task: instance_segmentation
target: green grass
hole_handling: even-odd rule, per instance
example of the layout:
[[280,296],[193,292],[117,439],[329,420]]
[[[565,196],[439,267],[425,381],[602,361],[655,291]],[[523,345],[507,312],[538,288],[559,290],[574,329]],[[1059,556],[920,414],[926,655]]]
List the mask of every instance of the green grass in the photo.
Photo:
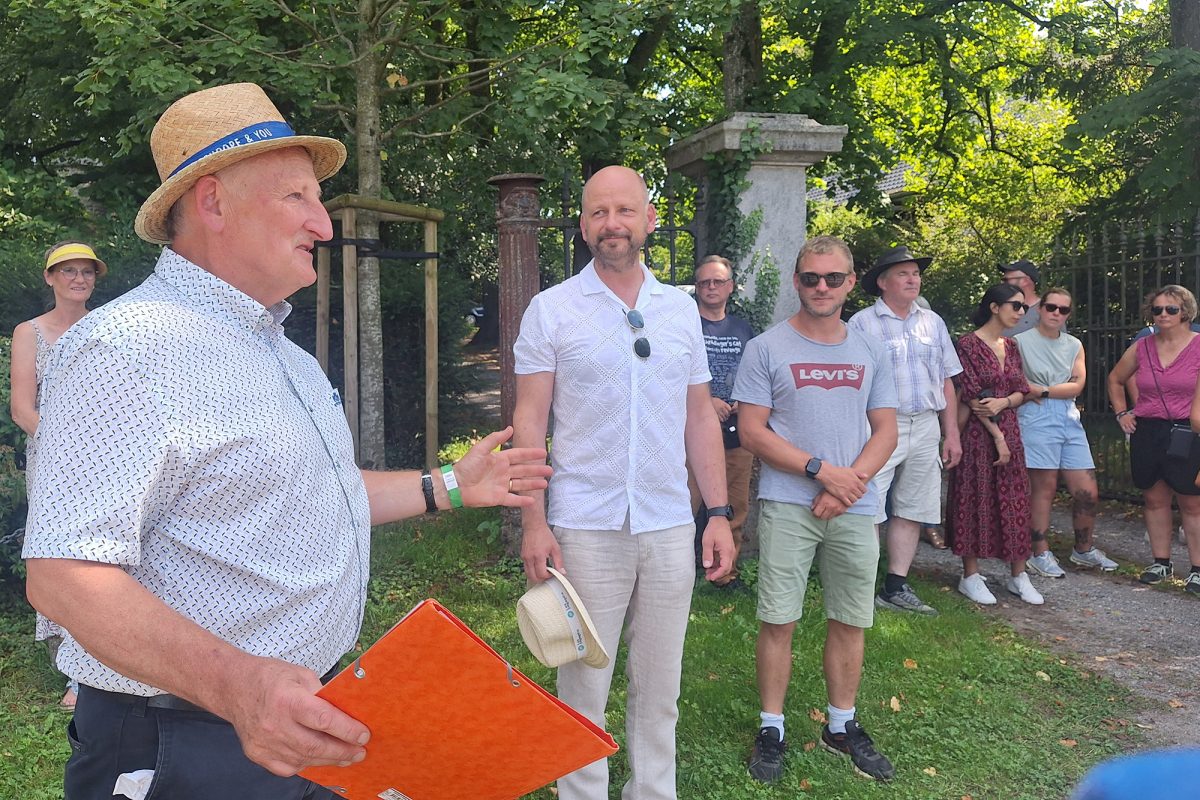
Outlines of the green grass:
[[[796,629],[793,676],[786,709],[790,749],[784,778],[772,787],[758,785],[749,778],[744,767],[757,725],[759,707],[754,675],[755,605],[753,593],[723,593],[705,585],[696,590],[686,649],[679,731],[679,796],[683,800],[798,797],[979,800],[1060,799],[1090,765],[1137,745],[1137,729],[1128,722],[1134,702],[1125,691],[1081,666],[1038,649],[938,585],[915,581],[918,591],[942,612],[934,619],[880,612],[867,636],[866,666],[858,703],[860,719],[897,768],[899,777],[886,787],[855,776],[847,763],[813,746],[821,726],[809,716],[826,708],[820,660],[824,631],[818,580],[813,579],[804,621]],[[495,512],[463,511],[376,531],[363,641],[371,642],[425,597],[436,597],[532,679],[553,690],[553,674],[527,653],[515,624],[514,604],[526,585],[519,561],[501,557],[494,542]],[[68,716],[56,708],[62,684],[47,664],[44,649],[32,641],[33,615],[9,600],[0,618],[0,797],[59,798],[62,766],[68,751],[61,729]],[[623,654],[619,658],[606,727],[622,743],[625,690]],[[628,771],[623,751],[611,760],[614,799]],[[742,575],[752,584],[757,564],[749,561]],[[528,797],[547,800],[555,795],[544,789]]]

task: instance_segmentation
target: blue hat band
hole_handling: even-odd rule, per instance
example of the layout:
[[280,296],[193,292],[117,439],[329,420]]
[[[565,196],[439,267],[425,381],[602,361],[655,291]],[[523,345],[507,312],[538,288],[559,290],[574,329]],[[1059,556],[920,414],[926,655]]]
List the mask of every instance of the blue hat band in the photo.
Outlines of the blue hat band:
[[271,121],[254,124],[240,129],[196,152],[174,169],[168,177],[172,177],[190,165],[215,153],[264,141],[296,136],[293,130],[286,122]]

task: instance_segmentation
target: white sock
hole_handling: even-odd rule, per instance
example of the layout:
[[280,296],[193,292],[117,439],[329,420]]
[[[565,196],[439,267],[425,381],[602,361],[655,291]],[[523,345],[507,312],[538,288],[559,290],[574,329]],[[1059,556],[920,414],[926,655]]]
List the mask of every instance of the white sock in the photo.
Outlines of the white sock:
[[838,734],[845,733],[845,729],[846,723],[855,717],[856,710],[853,706],[849,710],[840,709],[831,704],[827,706],[828,716],[828,725],[831,733]]
[[784,739],[784,714],[774,714],[763,711],[760,712],[761,728],[771,727],[776,728],[779,732],[780,742]]

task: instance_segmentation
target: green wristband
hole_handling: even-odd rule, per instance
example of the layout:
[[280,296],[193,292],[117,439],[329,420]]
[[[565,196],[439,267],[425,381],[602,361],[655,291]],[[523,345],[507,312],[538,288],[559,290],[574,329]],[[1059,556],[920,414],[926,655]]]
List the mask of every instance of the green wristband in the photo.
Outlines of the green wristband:
[[460,488],[453,470],[453,465],[449,464],[440,468],[446,488],[448,493],[452,508],[460,508],[464,505]]

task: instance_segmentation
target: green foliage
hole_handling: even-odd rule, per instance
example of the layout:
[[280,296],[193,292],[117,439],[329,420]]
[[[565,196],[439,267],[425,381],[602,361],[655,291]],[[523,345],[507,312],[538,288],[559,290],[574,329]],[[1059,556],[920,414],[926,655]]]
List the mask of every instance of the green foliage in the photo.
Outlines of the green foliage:
[[[24,576],[24,564],[20,557],[20,543],[13,533],[24,524],[25,501],[25,476],[23,471],[17,469],[15,458],[24,448],[25,433],[12,421],[9,412],[11,393],[9,382],[4,379],[0,384],[0,583]],[[5,336],[0,336],[0,373],[8,376],[11,356],[11,340]]]
[[[741,270],[737,276],[738,285],[744,285],[752,282],[754,287],[754,297],[749,299],[740,290],[730,297],[729,311],[747,321],[756,334],[761,333],[772,324],[780,283],[780,272],[769,248],[753,253],[749,264]],[[761,213],[757,211],[752,215]]]
[[1200,127],[1200,75],[1200,52],[1190,48],[1161,49],[1149,55],[1147,65],[1151,71],[1144,85],[1127,94],[1115,97],[1094,107],[1082,115],[1071,131],[1073,145],[1080,147],[1090,140],[1106,141],[1113,146],[1112,157],[1123,165],[1120,173],[1124,179],[1118,190],[1105,203],[1115,212],[1134,210],[1143,215],[1157,214],[1172,219],[1190,219],[1200,208],[1200,147],[1195,137]]
[[707,154],[707,228],[710,251],[725,256],[735,265],[735,286],[753,285],[754,298],[748,298],[736,290],[730,301],[730,311],[748,321],[757,334],[771,324],[779,289],[779,269],[769,249],[752,252],[763,218],[763,209],[754,209],[748,216],[741,211],[741,199],[749,184],[747,176],[755,160],[771,150],[771,144],[763,139],[758,125],[751,122],[741,136],[739,150]]

